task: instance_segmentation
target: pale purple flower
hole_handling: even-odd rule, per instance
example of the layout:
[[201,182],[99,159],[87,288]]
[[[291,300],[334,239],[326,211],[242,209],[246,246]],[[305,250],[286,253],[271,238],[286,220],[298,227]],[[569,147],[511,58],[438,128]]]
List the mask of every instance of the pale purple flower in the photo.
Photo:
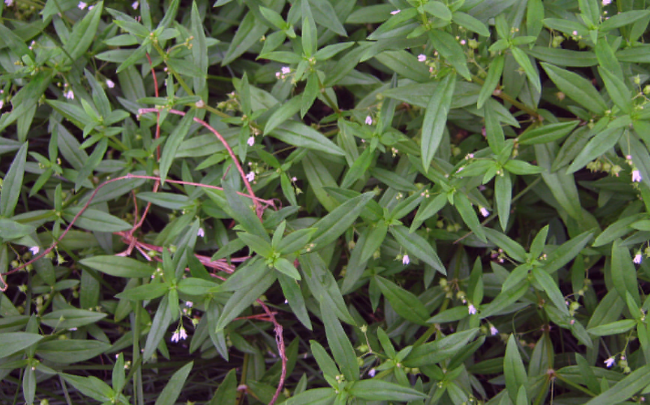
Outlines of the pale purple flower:
[[172,336],[171,341],[175,343],[179,342],[181,340],[185,340],[188,336],[184,328],[184,327],[181,326],[179,330],[175,331],[173,335]]
[[461,45],[465,45],[466,44],[466,40],[464,39],[460,41],[460,43]]
[[488,210],[484,207],[480,207],[479,209],[480,213],[483,217],[488,217],[490,214]]
[[181,340],[185,340],[188,336],[184,327],[181,327],[180,330],[180,338]]
[[205,235],[204,229],[201,226],[198,230],[197,235],[199,237],[204,237]]
[[73,100],[74,98],[74,94],[72,90],[67,90],[69,91],[64,91],[63,96],[67,99]]
[[132,8],[135,10],[137,10],[139,6],[139,2],[138,1],[134,1],[132,4]]
[[115,83],[112,80],[108,79],[107,78],[106,83],[107,87],[112,89],[113,88],[115,87]]
[[286,66],[283,66],[281,69],[281,73],[284,75],[286,75],[290,73],[291,71],[290,67]]
[[578,34],[578,31],[575,30],[571,33],[575,36],[579,35]]
[[498,334],[498,330],[495,326],[491,325],[490,326],[490,334],[493,336]]
[[475,308],[473,304],[470,303],[468,307],[468,311],[470,315],[473,315],[477,313],[477,309]]
[[2,109],[4,105],[4,100],[0,100],[0,109]]
[[408,255],[407,254],[403,256],[402,261],[403,265],[408,265],[410,263],[410,259]]
[[40,247],[38,246],[34,246],[30,248],[29,249],[33,255],[37,255],[39,253],[40,249]]
[[607,5],[611,4],[611,0],[603,0],[602,2],[603,6],[607,6]]
[[252,171],[250,172],[246,175],[246,179],[250,182],[254,181],[255,177],[255,173]]
[[368,375],[371,377],[374,377],[376,373],[376,370],[373,368],[368,371]]
[[13,4],[13,0],[5,0],[5,3],[7,7],[11,7]]
[[78,4],[78,8],[82,10],[83,10],[87,7],[87,3],[86,3],[82,1],[81,0]]
[[607,368],[608,368],[612,367],[615,363],[615,361],[614,357],[607,358],[604,362]]
[[390,13],[391,15],[395,15],[401,12],[402,11],[398,9],[398,10],[391,11]]
[[640,264],[642,261],[642,257],[641,253],[637,253],[634,257],[633,262],[636,264]]
[[253,146],[255,142],[255,140],[254,136],[252,136],[248,138],[247,143],[249,146]]
[[189,308],[192,308],[193,306],[193,302],[191,301],[186,301],[185,305]]
[[632,171],[632,181],[635,182],[640,182],[642,179],[642,177],[639,170],[636,169]]
[[171,341],[175,343],[179,341],[180,337],[180,335],[179,331],[175,331],[172,336]]
[[369,114],[365,119],[365,124],[368,125],[372,125],[373,121],[372,117]]
[[425,62],[426,60],[426,56],[423,54],[419,54],[417,60],[418,58],[418,62]]

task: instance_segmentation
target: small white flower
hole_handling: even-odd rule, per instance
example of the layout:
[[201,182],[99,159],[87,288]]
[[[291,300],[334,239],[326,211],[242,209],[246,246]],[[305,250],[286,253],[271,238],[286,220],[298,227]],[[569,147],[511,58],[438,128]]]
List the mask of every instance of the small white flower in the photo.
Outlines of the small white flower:
[[642,257],[641,253],[637,253],[634,258],[633,261],[635,264],[640,264],[642,261]]
[[612,367],[615,363],[615,361],[614,357],[607,358],[604,362],[607,367],[608,368]]
[[72,90],[67,90],[69,91],[64,91],[63,96],[67,99],[73,100],[74,98],[74,94]]
[[575,36],[579,35],[577,34],[579,33],[575,30],[571,33]]
[[181,325],[180,332],[180,338],[181,340],[185,340],[188,336],[185,329]]
[[480,207],[479,209],[480,213],[483,217],[488,217],[490,214],[488,210],[484,207]]
[[477,309],[474,306],[474,305],[470,303],[468,307],[468,311],[470,315],[476,314],[477,313]]
[[461,45],[465,45],[466,44],[466,40],[464,39],[460,41],[460,43]]
[[607,6],[607,5],[611,4],[611,0],[603,0],[602,2],[603,6]]
[[401,12],[402,11],[398,9],[398,10],[391,11],[390,15],[391,13],[391,15],[395,15]]
[[0,100],[0,109],[2,109],[4,105],[4,100]]
[[113,88],[115,87],[115,83],[112,80],[108,79],[107,78],[106,83],[107,87],[112,89]]
[[281,78],[281,71],[280,73],[279,71],[275,73],[276,78],[279,79]]
[[11,7],[13,4],[13,0],[5,0],[5,3],[7,7]]
[[403,265],[408,265],[410,263],[410,259],[408,255],[407,254],[403,256],[402,261]]
[[281,68],[281,72],[283,75],[287,75],[287,74],[291,73],[291,71],[290,67],[286,66],[284,66]]
[[255,177],[255,173],[252,171],[250,172],[246,175],[246,179],[250,182],[254,181]]
[[632,171],[632,181],[635,182],[640,182],[642,179],[642,175],[641,177],[640,171],[635,169],[635,170]]
[[372,125],[373,121],[372,117],[369,114],[365,119],[365,124],[368,125]]
[[171,341],[175,343],[179,341],[180,337],[180,335],[179,331],[175,331],[173,335],[172,336]]
[[490,325],[490,334],[493,336],[498,334],[498,329],[492,325]]
[[427,58],[426,57],[424,54],[419,54],[417,60],[418,58],[418,62],[425,62]]
[[82,1],[81,0],[78,4],[78,8],[82,10],[83,10],[87,7],[87,3],[86,3]]
[[191,301],[186,301],[185,305],[189,308],[192,308],[193,306],[193,302]]
[[298,181],[297,180],[297,177],[293,176],[295,177],[292,177],[291,181],[294,182]]
[[38,246],[34,246],[30,248],[29,249],[33,255],[37,255],[39,253],[40,249],[40,247]]
[[132,4],[132,8],[135,10],[137,10],[139,6],[139,2],[138,1],[134,1]]
[[247,143],[249,146],[253,146],[255,142],[255,140],[254,136],[252,136],[248,138]]
[[198,230],[197,235],[199,237],[204,237],[205,235],[204,229],[201,226]]
[[376,370],[373,368],[368,371],[368,375],[371,377],[374,377],[376,373]]
[[90,11],[96,6],[92,5],[88,7],[89,12]]

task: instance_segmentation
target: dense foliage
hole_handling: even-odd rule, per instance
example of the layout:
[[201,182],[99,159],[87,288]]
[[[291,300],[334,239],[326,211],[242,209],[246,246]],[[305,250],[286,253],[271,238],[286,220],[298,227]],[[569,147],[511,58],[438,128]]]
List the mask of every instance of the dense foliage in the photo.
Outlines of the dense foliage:
[[6,0],[0,6],[0,132],[0,282],[0,403],[70,404],[289,404],[612,404],[644,401],[650,390],[650,259],[650,83],[649,11],[645,0],[260,0],[92,2],[73,0]]

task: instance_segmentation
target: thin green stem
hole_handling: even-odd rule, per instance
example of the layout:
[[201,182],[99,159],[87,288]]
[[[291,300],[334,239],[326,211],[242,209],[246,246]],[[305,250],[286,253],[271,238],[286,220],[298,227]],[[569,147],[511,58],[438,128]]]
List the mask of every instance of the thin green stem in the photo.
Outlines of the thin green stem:
[[[503,91],[499,91],[496,95],[503,100],[511,104],[517,108],[525,112],[534,118],[538,121],[543,121],[543,117],[534,110],[528,106],[518,101],[514,98]],[[473,75],[471,80],[481,85],[483,85],[485,81],[477,76]]]
[[566,384],[580,391],[593,397],[597,395],[592,392],[586,388],[574,383],[558,374],[555,374],[555,377]]

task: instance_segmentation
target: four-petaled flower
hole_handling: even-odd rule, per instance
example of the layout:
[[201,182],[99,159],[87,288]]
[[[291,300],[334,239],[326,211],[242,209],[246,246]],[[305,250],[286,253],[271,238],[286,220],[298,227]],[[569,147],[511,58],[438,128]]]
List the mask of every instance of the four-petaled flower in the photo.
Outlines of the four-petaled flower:
[[87,7],[87,3],[86,3],[82,1],[81,0],[78,4],[78,8],[82,10],[83,10]]
[[252,136],[248,138],[247,143],[249,146],[253,146],[255,142],[255,140],[254,136]]
[[490,334],[493,336],[498,334],[498,329],[492,325],[490,325]]
[[115,84],[112,80],[108,79],[107,78],[106,83],[107,87],[112,89],[113,87],[114,89]]
[[637,253],[634,257],[633,262],[636,264],[640,264],[642,261],[642,257],[641,253]]
[[408,255],[406,254],[405,254],[402,259],[403,266],[404,265],[408,265],[410,263],[410,259]]
[[30,248],[29,249],[33,255],[37,255],[39,253],[40,249],[40,247],[38,246],[34,246]]
[[615,363],[615,361],[614,357],[607,358],[604,362],[607,367],[608,368],[612,367]]
[[372,117],[369,114],[365,119],[365,124],[368,125],[372,125],[373,121]]
[[246,175],[246,179],[250,182],[254,181],[255,177],[255,173],[252,171],[250,172]]
[[197,235],[199,237],[204,237],[205,235],[204,229],[201,226],[198,230]]
[[425,62],[426,60],[426,56],[423,54],[419,54],[418,57],[418,61],[421,62]]
[[470,315],[476,314],[477,313],[477,309],[474,306],[474,305],[470,303],[468,307],[468,311]]
[[639,170],[636,169],[632,171],[632,181],[635,182],[640,182],[642,179],[642,177]]
[[480,213],[483,217],[488,217],[490,214],[488,210],[484,207],[480,207],[479,209]]

